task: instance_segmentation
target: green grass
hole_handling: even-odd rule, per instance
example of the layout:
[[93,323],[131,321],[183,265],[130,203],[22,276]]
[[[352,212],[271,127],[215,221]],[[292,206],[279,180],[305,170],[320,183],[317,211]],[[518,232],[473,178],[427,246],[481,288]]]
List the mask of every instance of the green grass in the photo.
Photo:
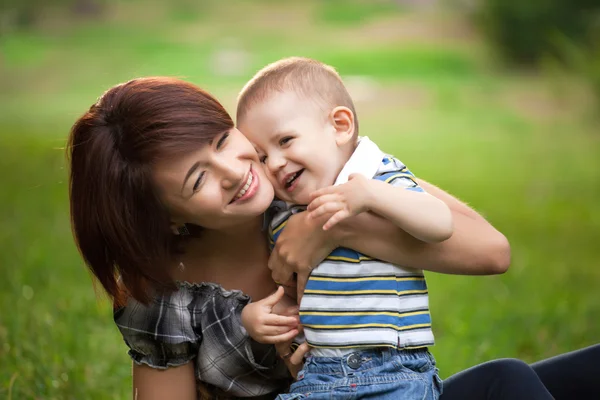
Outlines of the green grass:
[[[162,74],[182,76],[211,90],[233,111],[236,92],[255,69],[284,55],[312,55],[334,64],[343,75],[369,75],[374,83],[370,100],[357,103],[362,131],[405,162],[418,175],[437,184],[465,200],[481,212],[511,240],[514,264],[506,275],[493,277],[428,275],[437,345],[433,349],[444,376],[494,357],[518,357],[531,361],[592,344],[600,337],[600,303],[597,298],[600,227],[600,138],[593,123],[585,118],[585,103],[553,100],[542,77],[491,73],[475,46],[439,44],[388,42],[369,46],[340,38],[361,36],[361,25],[323,23],[316,2],[307,3],[309,17],[322,22],[308,30],[275,32],[269,21],[261,21],[259,11],[286,12],[287,7],[273,1],[241,7],[236,15],[212,3],[205,11],[194,9],[194,1],[159,13],[161,17],[125,18],[135,7],[115,9],[120,18],[16,33],[0,38],[0,146],[1,150],[0,239],[3,244],[0,259],[0,399],[124,399],[130,397],[130,366],[124,345],[112,321],[109,303],[94,296],[92,281],[73,245],[70,227],[63,146],[71,123],[110,85],[139,75]],[[251,53],[247,67],[235,76],[219,76],[206,60],[224,43],[224,36]],[[529,94],[550,108],[539,111],[521,97]],[[299,27],[312,21],[291,21]]]
[[391,13],[397,13],[401,10],[400,3],[388,0],[376,0],[372,1],[362,0],[330,0],[325,2],[321,2],[315,13],[318,20],[328,24],[345,24],[352,25],[365,23],[374,19],[385,16]]

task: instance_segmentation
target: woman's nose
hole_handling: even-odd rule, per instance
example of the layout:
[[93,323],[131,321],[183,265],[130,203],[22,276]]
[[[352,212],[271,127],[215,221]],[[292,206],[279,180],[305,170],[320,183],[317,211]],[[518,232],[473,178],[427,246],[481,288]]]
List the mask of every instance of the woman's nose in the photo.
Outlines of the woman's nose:
[[246,177],[248,172],[249,172],[250,166],[246,167],[240,163],[236,163],[234,166],[231,161],[225,160],[220,160],[214,164],[218,170],[221,176],[221,186],[225,189],[230,189],[239,186],[242,180]]

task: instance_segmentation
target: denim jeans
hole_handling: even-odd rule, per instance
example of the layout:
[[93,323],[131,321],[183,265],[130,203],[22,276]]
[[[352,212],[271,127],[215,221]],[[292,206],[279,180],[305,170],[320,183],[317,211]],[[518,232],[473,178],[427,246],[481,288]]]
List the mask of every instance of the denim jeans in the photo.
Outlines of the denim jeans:
[[433,356],[426,349],[408,350],[399,350],[382,348],[354,352],[343,357],[308,357],[303,368],[299,373],[297,380],[291,387],[289,393],[279,395],[278,399],[286,400],[301,399],[338,399],[342,400],[367,399],[402,399],[437,400],[442,390],[442,382],[438,375]]

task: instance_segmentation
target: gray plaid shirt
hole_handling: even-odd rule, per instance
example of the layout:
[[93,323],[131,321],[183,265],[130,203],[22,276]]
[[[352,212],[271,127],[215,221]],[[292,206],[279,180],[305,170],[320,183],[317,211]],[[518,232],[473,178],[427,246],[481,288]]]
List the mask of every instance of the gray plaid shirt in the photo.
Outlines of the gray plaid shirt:
[[283,392],[291,381],[284,363],[279,359],[273,346],[260,344],[250,338],[241,325],[241,310],[251,301],[248,296],[239,291],[227,291],[219,285],[211,283],[194,284],[180,283],[177,292],[158,296],[148,307],[130,298],[126,306],[114,310],[114,320],[130,349],[129,354],[136,363],[160,369],[181,365],[193,360],[197,381],[212,385],[231,395],[241,397],[255,397],[270,393]]

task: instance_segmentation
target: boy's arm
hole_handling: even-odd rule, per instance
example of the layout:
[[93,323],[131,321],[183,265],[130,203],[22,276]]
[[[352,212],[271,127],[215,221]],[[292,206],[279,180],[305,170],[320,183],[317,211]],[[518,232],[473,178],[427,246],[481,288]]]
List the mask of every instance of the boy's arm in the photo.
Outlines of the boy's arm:
[[367,209],[390,221],[414,237],[427,243],[441,242],[448,239],[453,234],[452,217],[449,207],[442,201],[422,191],[415,191],[410,188],[396,187],[378,180],[371,180],[361,177],[367,187],[365,191],[367,198]]
[[316,191],[311,197],[311,202],[308,207],[311,217],[317,218],[330,213],[334,214],[323,227],[326,231],[342,220],[349,217],[355,216],[363,212],[371,211],[383,217],[399,227],[414,237],[428,243],[444,241],[452,235],[452,218],[450,210],[444,202],[424,192],[416,183],[411,174],[399,171],[381,176],[381,179],[370,179],[358,174],[351,175],[349,181],[341,185],[329,187]]

